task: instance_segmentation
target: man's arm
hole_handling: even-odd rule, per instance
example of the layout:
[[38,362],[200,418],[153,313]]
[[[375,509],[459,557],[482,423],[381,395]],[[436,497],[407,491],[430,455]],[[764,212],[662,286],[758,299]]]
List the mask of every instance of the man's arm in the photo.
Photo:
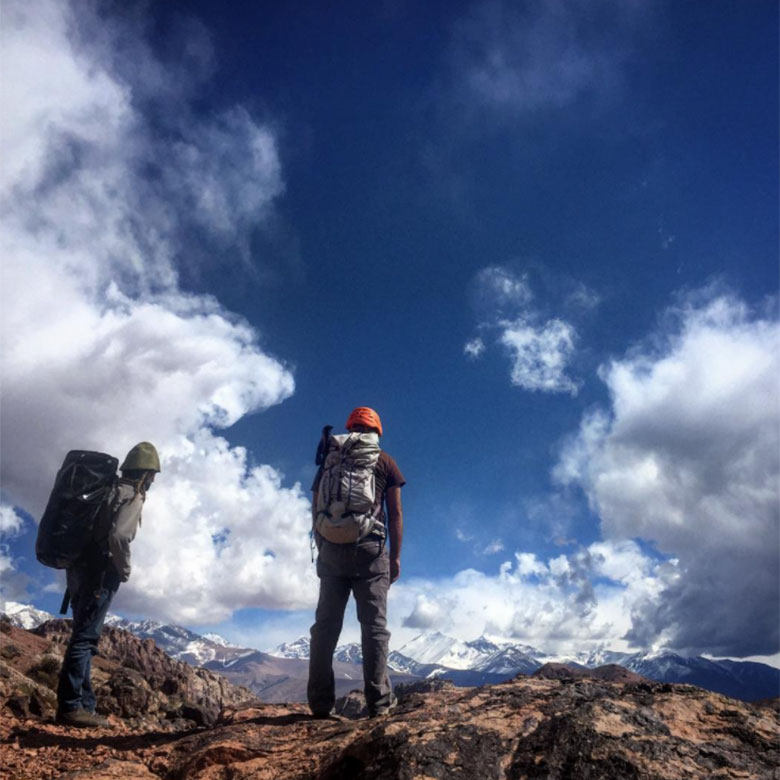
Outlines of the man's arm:
[[386,491],[390,547],[390,580],[391,584],[400,578],[400,559],[403,535],[403,516],[400,486],[393,486]]

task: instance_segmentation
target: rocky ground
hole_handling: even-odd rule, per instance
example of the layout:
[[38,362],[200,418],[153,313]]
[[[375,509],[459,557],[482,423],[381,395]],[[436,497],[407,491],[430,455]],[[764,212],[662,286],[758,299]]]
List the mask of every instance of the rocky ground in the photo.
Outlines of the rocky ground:
[[747,705],[691,687],[649,683],[617,683],[588,679],[523,678],[491,687],[466,689],[440,683],[438,690],[405,692],[397,711],[383,718],[313,720],[302,705],[261,705],[224,710],[218,724],[176,733],[134,726],[114,716],[115,729],[85,732],[69,730],[42,719],[0,716],[0,758],[7,780],[36,779],[104,780],[108,778],[186,780],[360,780],[491,780],[495,778],[606,779],[775,778],[778,764],[778,713],[776,707]]
[[338,703],[340,717],[315,721],[301,704],[266,704],[242,699],[245,692],[207,672],[171,660],[153,645],[127,635],[107,633],[97,671],[99,705],[115,728],[79,732],[53,723],[52,679],[56,680],[58,650],[67,634],[67,624],[57,621],[36,634],[0,625],[0,763],[3,780],[100,780],[111,778],[134,780],[440,780],[546,779],[551,780],[681,780],[691,778],[778,778],[780,716],[777,700],[750,705],[693,687],[650,682],[614,666],[585,673],[550,664],[532,676],[482,688],[457,688],[444,681],[426,681],[399,688],[399,707],[389,716],[366,720],[361,694],[353,694]]

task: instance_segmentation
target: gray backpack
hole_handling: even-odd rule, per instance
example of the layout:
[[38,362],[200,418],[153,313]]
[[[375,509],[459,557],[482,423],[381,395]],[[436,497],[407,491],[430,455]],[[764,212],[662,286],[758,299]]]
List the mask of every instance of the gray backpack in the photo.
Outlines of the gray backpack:
[[317,512],[313,529],[329,542],[342,544],[356,542],[376,530],[384,533],[384,528],[378,517],[380,508],[375,506],[375,468],[380,456],[379,437],[376,433],[349,433],[337,435],[328,435],[321,452],[321,476],[317,497]]

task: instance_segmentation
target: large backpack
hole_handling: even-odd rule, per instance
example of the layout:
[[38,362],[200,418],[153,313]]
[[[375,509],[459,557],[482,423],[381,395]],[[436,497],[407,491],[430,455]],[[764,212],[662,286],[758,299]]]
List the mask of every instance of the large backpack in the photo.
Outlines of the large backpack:
[[327,428],[318,455],[321,467],[321,474],[317,496],[317,512],[314,524],[315,531],[328,541],[336,543],[354,543],[376,530],[384,531],[378,517],[381,508],[375,506],[375,468],[380,456],[379,437],[376,433],[352,433],[331,436]]
[[76,450],[68,453],[57,475],[45,510],[39,525],[36,543],[36,558],[44,565],[59,569],[71,568],[80,560],[95,537],[102,515],[106,511],[111,490],[116,481],[116,473],[119,463],[118,459],[103,453]]

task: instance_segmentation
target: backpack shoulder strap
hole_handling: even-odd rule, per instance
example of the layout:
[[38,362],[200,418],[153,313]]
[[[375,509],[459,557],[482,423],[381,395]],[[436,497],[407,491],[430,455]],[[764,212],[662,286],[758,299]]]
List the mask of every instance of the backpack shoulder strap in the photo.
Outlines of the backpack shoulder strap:
[[119,477],[114,477],[104,488],[104,494],[93,532],[93,540],[101,547],[107,547],[107,541],[114,522],[114,505],[119,482]]

